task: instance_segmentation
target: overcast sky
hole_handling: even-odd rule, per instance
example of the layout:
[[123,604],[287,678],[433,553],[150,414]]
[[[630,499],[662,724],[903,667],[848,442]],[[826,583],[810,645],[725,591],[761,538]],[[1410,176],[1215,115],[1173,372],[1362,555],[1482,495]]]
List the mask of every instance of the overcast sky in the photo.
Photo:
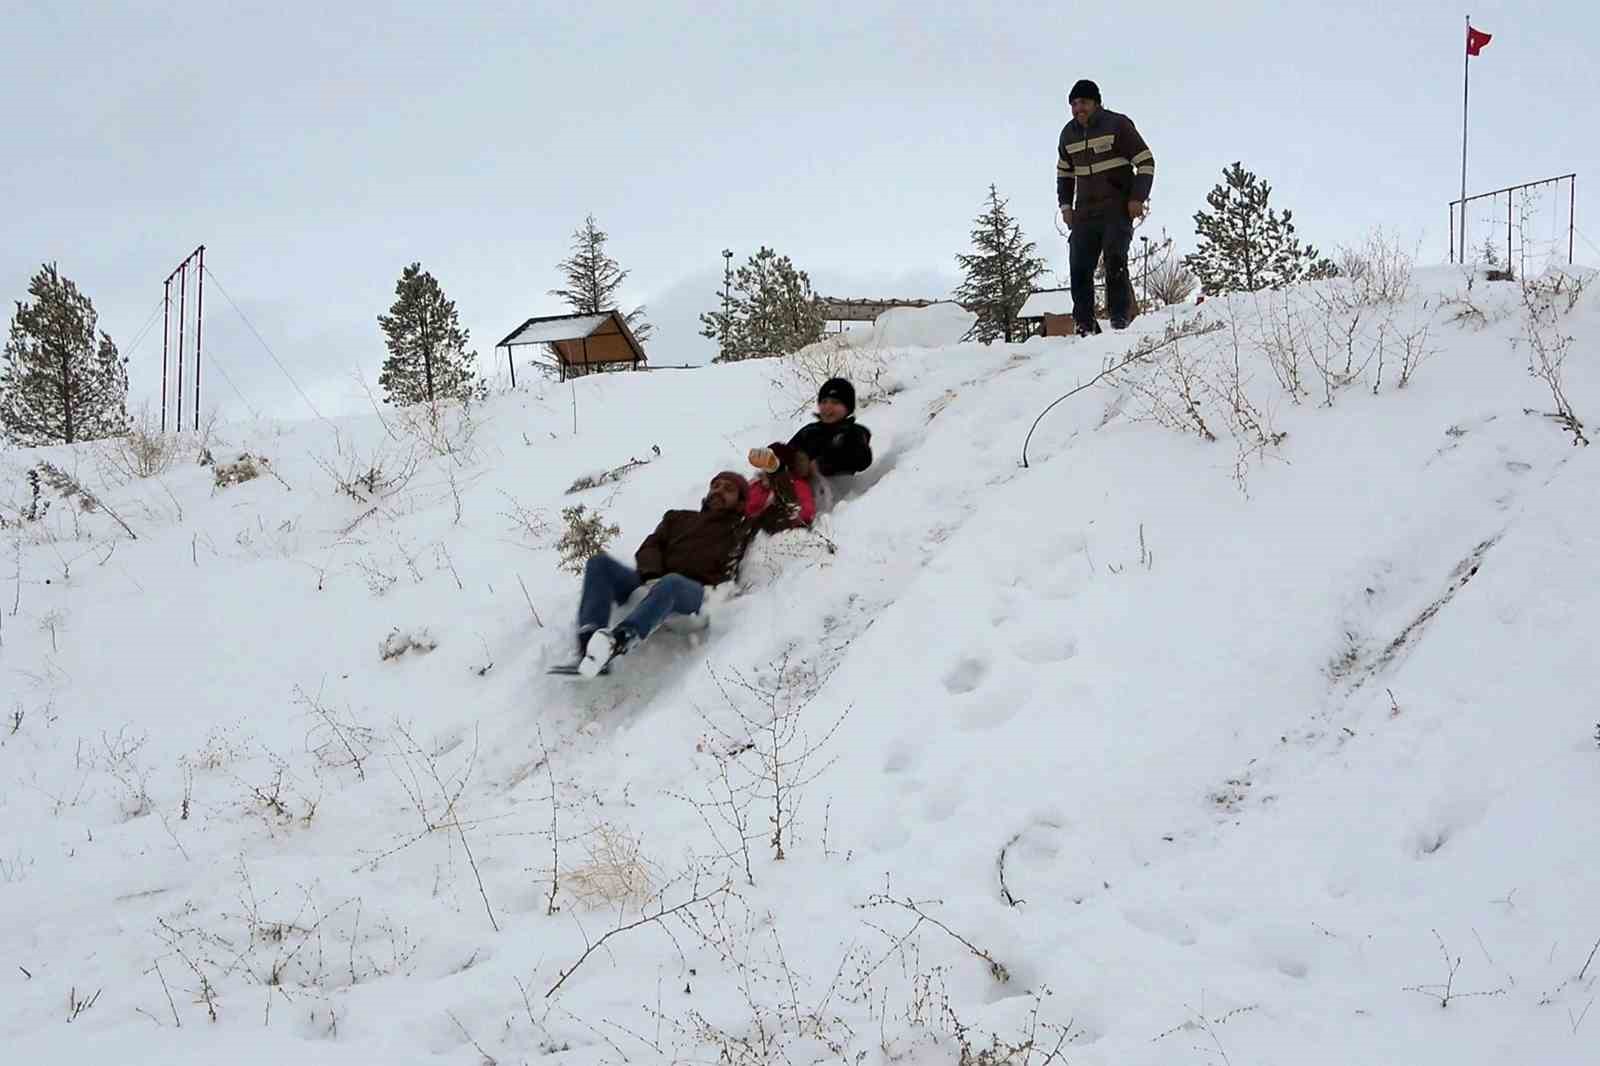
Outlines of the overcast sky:
[[[1464,10],[1432,0],[1079,3],[612,3],[126,2],[5,1],[0,53],[0,163],[4,177],[0,296],[11,306],[41,262],[53,260],[95,300],[104,327],[127,352],[160,300],[162,278],[200,242],[208,265],[324,413],[364,406],[351,376],[358,365],[374,380],[384,353],[375,317],[389,306],[400,269],[419,259],[456,302],[483,362],[523,318],[565,310],[549,295],[574,228],[593,211],[629,275],[624,301],[647,303],[658,326],[653,363],[701,362],[711,354],[695,316],[714,304],[725,246],[742,260],[765,242],[792,257],[827,295],[945,297],[988,185],[993,181],[1054,269],[1065,272],[1065,243],[1054,228],[1054,149],[1073,80],[1095,78],[1109,107],[1132,116],[1158,158],[1149,234],[1165,229],[1192,248],[1193,216],[1224,166],[1237,159],[1272,182],[1276,206],[1293,208],[1302,237],[1329,250],[1383,224],[1443,260],[1447,203],[1459,189]],[[1593,0],[1493,1],[1471,12],[1495,40],[1474,62],[1470,192],[1577,170],[1578,230],[1600,243],[1594,60],[1600,8]],[[211,359],[257,412],[299,417],[307,407],[214,288],[206,301],[207,402],[232,417],[247,413]],[[159,391],[160,321],[132,354],[135,395]],[[1579,237],[1578,260],[1600,261],[1600,249]]]

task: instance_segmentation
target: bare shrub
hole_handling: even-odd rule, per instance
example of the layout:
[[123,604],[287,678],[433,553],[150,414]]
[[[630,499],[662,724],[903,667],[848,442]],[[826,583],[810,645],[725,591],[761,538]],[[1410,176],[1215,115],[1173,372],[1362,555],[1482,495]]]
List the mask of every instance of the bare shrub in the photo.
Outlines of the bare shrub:
[[[833,763],[822,753],[851,710],[847,706],[832,722],[814,732],[808,730],[808,709],[831,675],[793,658],[792,650],[787,650],[764,671],[765,676],[752,679],[735,670],[724,676],[712,671],[712,678],[733,718],[726,726],[701,712],[710,734],[697,747],[717,760],[718,778],[708,785],[705,801],[678,795],[698,811],[725,859],[740,868],[748,884],[754,884],[751,844],[765,837],[776,861],[787,859],[803,791]],[[766,830],[755,831],[757,809],[763,811]]]
[[601,822],[593,828],[585,843],[587,859],[560,875],[561,884],[582,905],[593,908],[641,905],[651,896],[659,871],[643,854],[640,840],[626,829],[609,822]]
[[508,510],[501,512],[501,516],[509,521],[511,533],[537,545],[544,545],[550,533],[550,525],[543,511],[525,506],[509,493],[501,492],[508,504]]
[[1460,955],[1452,958],[1444,940],[1437,930],[1433,931],[1446,967],[1446,973],[1444,981],[1434,984],[1423,984],[1405,987],[1402,991],[1414,991],[1437,1000],[1441,1008],[1447,1009],[1453,1001],[1464,998],[1497,996],[1505,994],[1506,990],[1504,987],[1491,991],[1460,992],[1455,990],[1455,979],[1462,962]]
[[260,476],[259,464],[268,464],[264,457],[256,457],[246,453],[241,453],[236,457],[227,463],[214,463],[213,467],[215,488],[221,489],[253,480]]
[[1403,246],[1398,237],[1379,227],[1369,232],[1358,246],[1340,246],[1337,259],[1343,283],[1332,287],[1342,301],[1366,305],[1402,303],[1410,296],[1416,251]]
[[360,503],[381,506],[402,491],[418,473],[424,453],[416,447],[392,448],[381,443],[369,451],[345,444],[342,435],[336,435],[335,456],[316,456],[317,465],[333,480],[336,490]]
[[[1224,306],[1224,318],[1202,328],[1174,329],[1143,359],[1120,370],[1112,380],[1139,404],[1129,415],[1132,420],[1152,422],[1182,434],[1192,434],[1209,443],[1227,437],[1235,444],[1234,478],[1241,491],[1247,493],[1248,469],[1287,436],[1274,428],[1270,407],[1252,395],[1250,375],[1245,370],[1248,341],[1235,304]],[[1278,320],[1276,335],[1269,331],[1264,344],[1278,381],[1288,387],[1298,387],[1301,345],[1305,342],[1291,308],[1284,319]]]
[[347,717],[341,718],[336,711],[323,703],[321,690],[314,697],[297,685],[294,690],[295,704],[306,709],[306,714],[313,720],[305,736],[305,749],[316,758],[321,765],[332,768],[353,768],[359,779],[365,780],[365,762],[372,757],[378,732],[360,723],[347,708]]
[[606,524],[604,514],[598,510],[591,512],[582,504],[562,509],[562,517],[567,526],[557,545],[559,557],[558,569],[581,576],[589,559],[603,552],[606,547],[621,531],[616,524]]
[[595,488],[605,484],[619,482],[636,468],[647,465],[662,454],[659,445],[651,445],[652,458],[642,459],[631,457],[628,461],[618,466],[597,474],[585,475],[578,478],[565,490],[565,494],[571,494]]
[[1341,276],[1355,282],[1363,280],[1371,270],[1371,264],[1361,248],[1339,245],[1335,259]]
[[438,759],[459,744],[449,745],[445,751],[423,748],[407,728],[397,721],[394,726],[395,741],[389,763],[391,771],[405,792],[422,825],[422,829],[362,865],[375,870],[381,862],[436,832],[454,831],[468,862],[492,928],[500,930],[466,831],[472,826],[471,819],[463,820],[462,801],[475,768],[479,747],[477,733],[473,735],[472,744],[457,770],[442,773]]
[[129,819],[141,817],[153,810],[153,802],[148,789],[148,769],[140,765],[138,756],[148,739],[147,733],[130,736],[125,725],[114,736],[101,732],[101,749],[97,754],[100,768],[117,782],[122,791],[122,814]]
[[[560,970],[559,977],[545,993],[547,999],[555,995],[571,976],[597,951],[601,950],[614,938],[648,926],[656,926],[672,937],[671,923],[679,924],[692,935],[704,937],[703,917],[719,922],[715,917],[715,908],[732,893],[729,881],[704,878],[704,871],[694,870],[692,875],[678,878],[654,894],[638,917],[632,921],[620,920],[618,924],[597,939],[591,940],[585,932],[586,948],[574,962]],[[668,905],[667,892],[680,880],[689,880],[688,891],[678,903]]]
[[[1399,348],[1401,370],[1397,387],[1404,388],[1410,383],[1419,364],[1432,354],[1433,350],[1428,347],[1428,342],[1431,326],[1425,324],[1410,332],[1400,332],[1394,335]],[[1380,363],[1380,384],[1381,382],[1381,361]],[[1374,388],[1375,393],[1378,386],[1376,382]]]
[[1151,266],[1145,277],[1145,292],[1158,307],[1186,303],[1198,289],[1198,279],[1179,257],[1169,256],[1165,261]]
[[854,347],[849,334],[834,334],[777,360],[777,372],[770,382],[779,397],[772,409],[776,416],[786,418],[804,414],[816,403],[817,392],[825,382],[835,377],[848,379],[856,386],[858,407],[868,407],[899,390],[887,380],[888,365],[883,351],[875,347]]
[[476,438],[481,426],[476,414],[474,400],[483,398],[478,396],[457,400],[447,400],[402,407],[396,412],[396,419],[404,433],[434,455],[451,458],[453,462],[464,465],[474,461],[476,454]]
[[1295,404],[1310,396],[1307,380],[1309,373],[1305,365],[1312,362],[1310,333],[1287,292],[1268,295],[1260,344],[1279,384]]
[[102,459],[117,473],[127,479],[145,479],[165,473],[176,459],[181,441],[180,436],[163,434],[147,403],[141,405],[129,420],[129,432],[121,437],[111,438],[101,452]]
[[1521,289],[1523,308],[1523,340],[1529,349],[1529,374],[1546,383],[1555,405],[1555,410],[1547,415],[1573,435],[1575,445],[1588,445],[1584,423],[1576,414],[1566,394],[1563,368],[1574,337],[1564,329],[1564,319],[1577,305],[1593,276],[1554,270],[1539,278],[1524,281]]
[[102,510],[118,524],[130,538],[136,540],[137,536],[122,518],[76,478],[48,461],[42,461],[35,468],[38,480],[53,489],[65,499],[75,499],[83,512]]
[[1130,376],[1126,379],[1129,388],[1143,403],[1143,413],[1135,416],[1137,420],[1148,420],[1181,433],[1193,433],[1209,443],[1218,439],[1206,421],[1202,408],[1205,389],[1202,377],[1201,357],[1175,346],[1155,363],[1152,372],[1146,376]]
[[[281,902],[277,891],[261,894],[241,857],[234,904],[218,913],[206,914],[193,901],[156,919],[155,935],[168,952],[163,958],[176,957],[193,978],[193,985],[177,985],[212,1022],[218,1021],[226,1003],[244,1005],[243,989],[253,986],[261,991],[261,1024],[270,1025],[274,1003],[293,1007],[303,1001],[325,1002],[328,994],[382,976],[407,973],[417,946],[408,929],[383,917],[369,915],[360,896],[324,902],[302,885],[298,900]],[[174,997],[158,961],[154,967],[170,1010],[181,1028]]]
[[[1021,453],[1021,466],[1028,468],[1028,448],[1032,436],[1047,414],[1058,405],[1078,394],[1107,381],[1115,387],[1126,387],[1131,368],[1153,365],[1156,357],[1185,339],[1203,336],[1225,328],[1225,323],[1208,321],[1202,313],[1180,320],[1174,317],[1167,323],[1162,337],[1144,337],[1119,360],[1107,358],[1099,373],[1053,400],[1037,416],[1025,437]],[[1110,412],[1107,417],[1112,417],[1116,412]]]

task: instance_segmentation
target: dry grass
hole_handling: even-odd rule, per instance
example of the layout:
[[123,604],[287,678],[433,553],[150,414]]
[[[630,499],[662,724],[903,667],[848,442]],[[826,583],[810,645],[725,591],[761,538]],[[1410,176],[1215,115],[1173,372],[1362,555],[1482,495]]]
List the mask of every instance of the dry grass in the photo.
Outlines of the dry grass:
[[592,909],[642,906],[653,894],[660,879],[659,869],[644,855],[640,841],[627,829],[608,822],[600,822],[589,834],[586,843],[587,859],[560,875],[561,886],[582,905]]

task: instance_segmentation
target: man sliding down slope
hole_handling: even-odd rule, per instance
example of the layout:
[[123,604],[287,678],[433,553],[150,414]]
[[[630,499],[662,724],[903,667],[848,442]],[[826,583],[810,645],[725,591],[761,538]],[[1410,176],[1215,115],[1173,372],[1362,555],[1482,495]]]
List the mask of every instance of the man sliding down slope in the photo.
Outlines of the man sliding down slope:
[[[593,556],[586,565],[578,615],[578,675],[591,678],[606,670],[611,660],[647,637],[670,615],[696,615],[702,611],[706,589],[733,578],[756,532],[773,533],[803,525],[791,475],[781,469],[765,477],[772,499],[754,518],[746,513],[749,484],[743,476],[727,470],[714,476],[698,511],[669,510],[635,553],[635,567],[630,568],[605,552]],[[617,626],[608,628],[612,606],[622,604],[647,582],[652,585],[643,600]],[[572,668],[557,668],[552,673],[572,673]]]

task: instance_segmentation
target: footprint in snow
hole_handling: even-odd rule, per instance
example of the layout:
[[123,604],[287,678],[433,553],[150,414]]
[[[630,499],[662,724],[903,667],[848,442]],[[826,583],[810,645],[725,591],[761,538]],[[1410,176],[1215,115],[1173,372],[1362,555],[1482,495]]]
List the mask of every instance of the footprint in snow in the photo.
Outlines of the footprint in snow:
[[883,772],[893,774],[902,773],[912,768],[915,763],[915,751],[909,744],[902,742],[897,742],[891,745],[883,766]]
[[1042,666],[1071,660],[1077,653],[1077,641],[1072,635],[1045,629],[1039,629],[1016,638],[1010,643],[1011,651],[1025,663]]
[[943,676],[943,684],[947,692],[953,695],[964,695],[975,691],[982,683],[988,671],[987,663],[981,660],[969,657],[961,660]]
[[994,694],[980,706],[963,710],[958,719],[958,727],[967,731],[984,731],[998,728],[1016,716],[1022,705],[1022,700],[1013,693]]
[[1144,932],[1179,946],[1189,946],[1196,943],[1196,937],[1189,925],[1177,916],[1163,910],[1136,907],[1123,909],[1122,916],[1130,924]]

